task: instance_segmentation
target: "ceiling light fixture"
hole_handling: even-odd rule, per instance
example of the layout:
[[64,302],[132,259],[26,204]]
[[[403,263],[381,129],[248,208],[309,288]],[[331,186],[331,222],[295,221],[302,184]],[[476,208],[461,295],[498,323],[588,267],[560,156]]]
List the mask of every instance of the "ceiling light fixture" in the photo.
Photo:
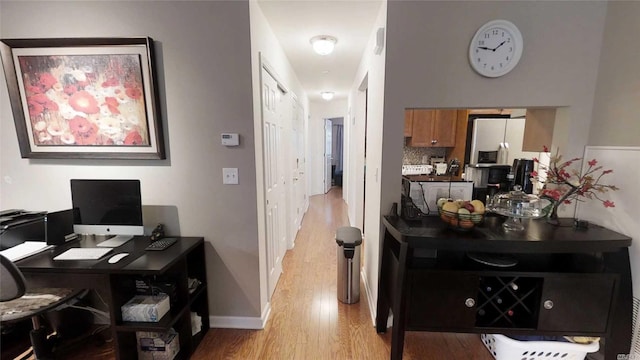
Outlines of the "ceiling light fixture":
[[332,99],[334,95],[334,93],[332,92],[321,92],[321,95],[324,100],[328,101]]
[[311,38],[310,42],[312,45],[315,52],[321,55],[327,55],[333,52],[334,47],[337,42],[337,40],[335,37],[327,35],[319,35]]

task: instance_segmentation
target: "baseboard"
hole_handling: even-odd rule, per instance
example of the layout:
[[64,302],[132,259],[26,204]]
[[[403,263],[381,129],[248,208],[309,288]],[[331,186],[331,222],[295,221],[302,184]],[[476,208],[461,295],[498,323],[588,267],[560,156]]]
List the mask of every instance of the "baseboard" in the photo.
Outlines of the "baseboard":
[[366,298],[369,305],[370,312],[370,316],[372,321],[373,326],[375,326],[376,310],[376,304],[371,290],[368,283],[366,274],[363,267],[362,267],[361,272],[361,280],[363,281],[365,293]]
[[[373,325],[375,328],[376,324],[377,304],[374,298],[370,288],[369,288],[366,275],[364,271],[361,271],[361,277],[364,284],[367,300],[369,304],[370,314]],[[393,323],[393,315],[390,311],[387,321],[387,328],[391,327]]]
[[262,317],[245,317],[223,316],[209,316],[210,324],[210,328],[244,329],[259,330],[264,329],[271,312],[270,303],[267,304],[261,316]]

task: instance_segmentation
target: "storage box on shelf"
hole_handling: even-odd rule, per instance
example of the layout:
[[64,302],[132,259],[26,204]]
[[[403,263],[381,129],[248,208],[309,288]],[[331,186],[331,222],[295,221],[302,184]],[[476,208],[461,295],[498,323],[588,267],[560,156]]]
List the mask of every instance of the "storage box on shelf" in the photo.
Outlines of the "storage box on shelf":
[[121,307],[123,321],[153,322],[157,322],[170,310],[169,297],[167,294],[161,293],[157,295],[136,295],[134,297]]
[[136,332],[138,360],[170,360],[174,359],[180,350],[179,335],[173,328],[168,331],[163,333],[161,332]]

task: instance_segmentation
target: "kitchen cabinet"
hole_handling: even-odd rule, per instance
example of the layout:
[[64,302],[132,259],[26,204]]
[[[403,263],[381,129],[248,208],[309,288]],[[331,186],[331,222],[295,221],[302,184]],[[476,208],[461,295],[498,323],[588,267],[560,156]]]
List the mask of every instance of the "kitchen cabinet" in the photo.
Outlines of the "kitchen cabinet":
[[413,109],[411,112],[411,137],[408,142],[408,146],[417,147],[454,147],[456,138],[457,118],[458,111],[454,109],[450,110],[432,109]]
[[413,110],[405,110],[404,121],[404,137],[411,137],[412,135],[412,130]]
[[551,147],[555,123],[556,109],[527,109],[526,114],[526,122],[525,122],[522,149],[524,151],[541,152],[544,146]]
[[614,295],[615,276],[610,274],[562,274],[564,275],[549,276],[544,279],[544,286],[542,292],[538,323],[538,329],[548,331],[590,332],[599,333],[605,332],[612,299]]
[[[470,299],[475,301],[479,284],[479,277],[471,274],[458,273],[445,271],[441,272],[435,271],[413,271],[409,273],[407,298],[411,299],[412,303],[421,305],[408,308],[407,326],[414,329],[428,329],[438,327],[442,327],[450,329],[470,327],[474,326],[476,319],[476,310],[474,305],[468,306]],[[426,288],[424,284],[430,284]]]

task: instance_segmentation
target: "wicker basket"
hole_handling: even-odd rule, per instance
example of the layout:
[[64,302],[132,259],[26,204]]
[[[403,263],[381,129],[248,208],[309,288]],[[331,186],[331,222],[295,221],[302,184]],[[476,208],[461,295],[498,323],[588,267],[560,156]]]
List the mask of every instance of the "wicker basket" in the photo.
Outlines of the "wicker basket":
[[462,214],[446,211],[440,208],[438,209],[441,220],[448,225],[448,227],[457,231],[469,231],[479,224],[483,222],[484,218],[484,214]]
[[599,351],[599,343],[595,342],[588,344],[580,344],[556,341],[518,341],[499,334],[482,334],[481,339],[496,360],[554,360],[558,359],[567,360],[583,360],[588,353]]

